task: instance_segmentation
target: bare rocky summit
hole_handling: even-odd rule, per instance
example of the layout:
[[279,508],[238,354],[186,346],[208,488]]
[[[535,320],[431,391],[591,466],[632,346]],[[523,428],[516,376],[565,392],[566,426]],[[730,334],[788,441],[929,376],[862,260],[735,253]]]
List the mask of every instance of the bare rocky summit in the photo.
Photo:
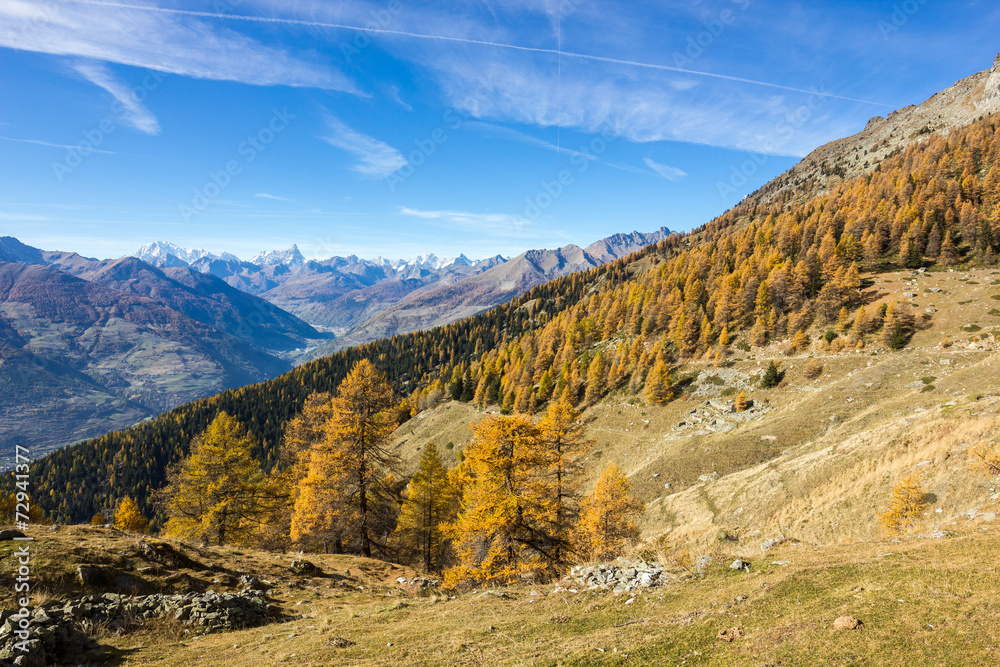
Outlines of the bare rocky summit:
[[[748,199],[766,203],[787,192],[798,198],[809,197],[872,170],[887,157],[911,144],[923,141],[933,134],[948,136],[951,131],[968,125],[982,117],[1000,111],[1000,53],[991,68],[961,79],[952,86],[935,94],[920,104],[907,106],[893,112],[886,117],[876,116],[870,119],[864,129],[857,134],[830,142],[814,150],[800,162],[756,192]],[[813,187],[804,186],[811,182]]]

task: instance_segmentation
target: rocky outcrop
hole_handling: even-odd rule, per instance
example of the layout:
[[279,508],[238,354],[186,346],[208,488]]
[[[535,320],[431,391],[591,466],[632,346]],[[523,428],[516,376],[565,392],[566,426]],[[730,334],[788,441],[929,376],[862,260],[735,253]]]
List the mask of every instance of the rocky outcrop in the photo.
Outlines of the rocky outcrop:
[[15,632],[25,625],[12,611],[0,611],[0,666],[39,667],[53,665],[106,664],[106,652],[82,631],[99,623],[113,631],[126,632],[140,626],[145,620],[157,617],[171,617],[188,625],[211,631],[223,631],[254,627],[286,619],[280,610],[269,602],[264,592],[250,589],[235,593],[217,593],[211,590],[201,594],[132,596],[109,593],[102,595],[90,595],[64,602],[52,602],[35,609],[26,625],[29,633],[24,645],[29,651],[24,653],[17,644],[23,640]]
[[[954,85],[937,93],[920,104],[907,106],[892,112],[885,117],[877,116],[870,119],[862,131],[852,136],[836,140],[818,148],[789,170],[750,196],[747,201],[751,203],[768,203],[786,192],[798,196],[811,196],[831,188],[843,181],[870,172],[885,158],[913,143],[926,140],[932,134],[948,135],[952,130],[969,125],[981,117],[1000,111],[1000,53],[991,68],[957,81]],[[817,185],[811,189],[803,189],[801,183],[811,181]]]

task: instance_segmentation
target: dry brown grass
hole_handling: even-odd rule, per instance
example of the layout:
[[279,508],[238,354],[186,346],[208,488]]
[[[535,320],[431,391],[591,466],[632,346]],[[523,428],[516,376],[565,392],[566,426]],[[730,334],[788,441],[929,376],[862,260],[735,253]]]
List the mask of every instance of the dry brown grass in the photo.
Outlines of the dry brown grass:
[[[751,557],[752,573],[731,572],[725,559],[717,558],[703,575],[631,596],[606,593],[551,594],[551,587],[519,586],[508,589],[509,600],[478,592],[434,599],[413,597],[398,588],[377,595],[357,592],[335,595],[314,584],[279,595],[284,606],[305,612],[305,617],[288,623],[235,632],[177,639],[164,634],[111,636],[106,641],[126,654],[131,664],[175,666],[197,664],[233,667],[249,664],[289,665],[624,665],[683,664],[728,666],[838,664],[933,666],[949,664],[996,664],[1000,617],[992,590],[981,582],[997,575],[995,556],[1000,540],[995,524],[971,525],[949,539],[880,540],[825,548],[793,543],[778,546],[765,558]],[[835,632],[832,623],[840,615],[852,615],[864,621],[864,630]],[[739,627],[744,635],[731,643],[717,638],[719,631]]]

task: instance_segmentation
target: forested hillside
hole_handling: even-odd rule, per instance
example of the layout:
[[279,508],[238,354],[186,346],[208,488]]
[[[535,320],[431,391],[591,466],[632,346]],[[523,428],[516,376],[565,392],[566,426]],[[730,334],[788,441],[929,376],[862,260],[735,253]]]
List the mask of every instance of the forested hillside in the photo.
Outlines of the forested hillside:
[[532,413],[568,386],[575,400],[589,405],[616,388],[644,394],[653,402],[671,400],[672,368],[678,361],[704,357],[724,360],[733,344],[747,347],[786,337],[803,344],[820,327],[837,326],[855,346],[865,346],[878,331],[890,348],[904,345],[914,323],[906,303],[869,313],[859,294],[863,273],[935,265],[994,264],[1000,245],[1000,136],[994,116],[943,137],[931,134],[881,163],[874,171],[808,199],[781,198],[766,205],[744,204],[686,235],[672,237],[623,260],[548,283],[503,306],[453,325],[358,346],[299,368],[272,381],[235,390],[186,405],[145,424],[54,453],[34,466],[35,500],[58,521],[81,521],[123,496],[136,497],[150,514],[150,492],[163,485],[165,467],[187,452],[189,442],[223,410],[238,419],[263,443],[258,453],[266,468],[274,464],[285,423],[300,411],[309,393],[332,391],[356,361],[367,358],[390,377],[407,401],[402,409],[412,414],[444,397],[500,406],[504,411]]
[[[59,522],[86,521],[100,509],[113,505],[120,496],[136,498],[147,517],[153,513],[151,491],[163,485],[168,466],[187,454],[191,439],[205,429],[220,411],[225,411],[244,424],[261,445],[256,453],[267,469],[275,462],[285,423],[300,412],[307,396],[314,392],[333,392],[356,362],[366,358],[390,377],[399,393],[407,396],[421,379],[440,369],[467,362],[545,322],[541,311],[556,312],[581,300],[588,286],[598,282],[624,282],[628,276],[628,259],[609,263],[590,271],[561,278],[535,288],[521,297],[485,313],[446,326],[385,339],[348,349],[299,367],[273,380],[232,390],[179,407],[152,420],[54,452],[34,463],[34,501]],[[655,245],[633,255],[631,259],[651,253]]]

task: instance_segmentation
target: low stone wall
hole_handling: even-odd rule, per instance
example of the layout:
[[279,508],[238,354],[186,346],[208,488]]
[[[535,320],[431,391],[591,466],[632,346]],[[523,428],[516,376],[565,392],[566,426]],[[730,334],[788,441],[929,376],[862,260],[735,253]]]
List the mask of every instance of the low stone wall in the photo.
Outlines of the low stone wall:
[[221,631],[254,627],[284,619],[280,609],[269,602],[262,590],[246,590],[236,593],[217,593],[211,590],[203,593],[134,596],[117,594],[89,595],[71,601],[50,603],[35,609],[29,623],[28,653],[24,653],[15,645],[22,640],[15,632],[19,627],[19,620],[8,610],[0,611],[0,666],[42,667],[52,665],[103,664],[104,657],[98,644],[82,631],[85,626],[101,625],[112,631],[124,632],[139,626],[146,620],[158,617],[170,617],[185,624],[213,631]]

